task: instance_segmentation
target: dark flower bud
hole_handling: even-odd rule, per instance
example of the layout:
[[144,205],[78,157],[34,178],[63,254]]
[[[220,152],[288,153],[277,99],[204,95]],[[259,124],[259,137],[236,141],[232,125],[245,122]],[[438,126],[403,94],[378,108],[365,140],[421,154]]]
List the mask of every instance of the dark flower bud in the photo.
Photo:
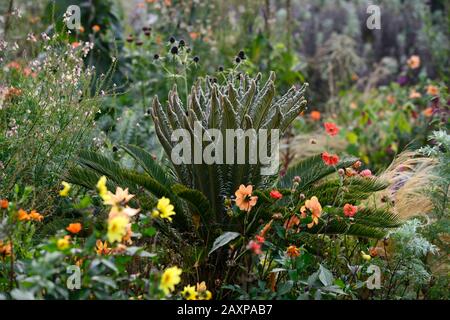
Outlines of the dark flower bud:
[[199,57],[197,56],[196,55],[193,59],[194,62],[197,63],[199,62]]
[[134,41],[134,37],[131,35],[129,35],[126,39],[127,42],[130,43]]
[[182,39],[180,40],[179,41],[179,47],[184,47],[186,44],[184,40]]
[[143,45],[143,41],[141,40],[137,40],[136,43],[137,46],[139,46]]
[[144,26],[143,28],[142,26],[142,31],[144,32],[149,31],[149,27]]
[[214,78],[212,79],[213,83],[217,83],[218,81],[218,79],[216,78]]
[[246,58],[244,51],[241,50],[238,54],[238,56],[241,60],[245,60]]
[[154,54],[153,58],[156,60],[160,59],[159,58],[159,55],[158,54]]
[[178,53],[178,48],[179,47],[176,46],[172,47],[170,52],[174,55],[177,55]]
[[219,72],[223,72],[224,70],[225,69],[221,66],[218,68]]
[[240,63],[241,61],[242,60],[238,57],[236,57],[235,61],[236,63]]
[[172,37],[174,36],[170,37],[169,42],[173,44],[174,42],[175,44],[175,40],[176,41],[174,37]]
[[113,146],[112,150],[113,152],[117,152],[118,150],[117,146]]
[[151,35],[151,31],[148,30],[144,32],[145,36],[150,36]]

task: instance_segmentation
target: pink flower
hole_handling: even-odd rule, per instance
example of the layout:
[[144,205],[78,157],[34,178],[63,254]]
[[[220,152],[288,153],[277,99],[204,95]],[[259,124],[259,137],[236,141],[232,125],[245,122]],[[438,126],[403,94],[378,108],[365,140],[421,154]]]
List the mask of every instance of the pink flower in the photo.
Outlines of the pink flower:
[[334,136],[338,134],[339,133],[339,129],[335,123],[327,122],[325,122],[324,125],[326,131],[330,136]]
[[343,208],[344,214],[347,217],[352,217],[357,213],[358,209],[358,207],[347,203],[348,204],[345,204]]
[[272,190],[270,193],[270,197],[277,200],[282,198],[283,197],[281,193],[277,190]]
[[371,170],[367,169],[366,169],[362,171],[361,170],[360,175],[363,177],[371,177],[372,175],[372,174]]
[[247,249],[251,250],[253,253],[258,255],[262,253],[261,248],[261,244],[253,240],[249,241],[249,242],[247,246]]

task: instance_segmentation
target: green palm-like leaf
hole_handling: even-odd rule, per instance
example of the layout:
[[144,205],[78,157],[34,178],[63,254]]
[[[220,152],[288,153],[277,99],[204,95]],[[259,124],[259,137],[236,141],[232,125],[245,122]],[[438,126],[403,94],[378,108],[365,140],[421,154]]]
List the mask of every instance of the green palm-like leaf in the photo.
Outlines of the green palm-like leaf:
[[194,207],[198,213],[204,220],[207,224],[211,216],[211,208],[210,203],[206,197],[203,193],[197,190],[188,188],[183,185],[179,184],[175,184],[172,188],[172,190],[176,195],[190,203]]
[[359,159],[352,157],[342,158],[336,167],[330,166],[325,165],[322,159],[320,154],[305,159],[301,161],[289,168],[284,176],[280,180],[278,184],[279,188],[287,188],[291,187],[293,178],[298,175],[301,179],[301,181],[297,189],[301,191],[310,185],[314,183],[328,175],[336,171],[336,169],[349,167]]
[[389,185],[385,182],[375,178],[364,178],[359,176],[344,179],[342,186],[339,180],[335,179],[320,182],[308,188],[303,192],[307,198],[314,196],[318,197],[323,205],[342,205],[346,203],[354,204],[371,196],[375,192],[385,189]]
[[154,160],[151,154],[145,150],[137,146],[133,145],[128,145],[120,147],[135,159],[144,170],[146,172],[152,177],[163,185],[168,186],[173,185],[174,181],[167,171],[158,162]]

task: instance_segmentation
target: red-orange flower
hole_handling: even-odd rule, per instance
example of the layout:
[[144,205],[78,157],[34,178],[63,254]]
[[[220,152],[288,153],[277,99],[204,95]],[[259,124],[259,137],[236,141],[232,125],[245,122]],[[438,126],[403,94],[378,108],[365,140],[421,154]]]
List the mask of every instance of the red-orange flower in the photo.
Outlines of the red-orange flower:
[[339,129],[335,123],[329,122],[325,122],[324,125],[324,127],[328,135],[329,134],[330,136],[334,136],[338,134],[339,133]]
[[100,26],[96,24],[97,25],[93,25],[92,28],[92,30],[96,33],[100,31],[101,30]]
[[79,233],[82,229],[82,227],[81,223],[72,223],[65,229],[74,234],[75,234]]
[[239,208],[241,210],[249,212],[254,205],[255,207],[258,197],[256,196],[252,196],[253,186],[249,184],[246,188],[242,183],[239,188],[235,193],[236,199],[236,204]]
[[433,116],[433,108],[431,107],[427,107],[427,108],[423,110],[423,114],[425,117],[429,117]]
[[5,209],[7,209],[9,205],[9,201],[6,199],[1,199],[0,202],[0,208]]
[[319,121],[321,118],[321,114],[320,112],[315,110],[316,111],[312,111],[310,114],[310,118],[314,121]]
[[348,217],[352,217],[357,213],[358,209],[358,207],[347,203],[348,204],[345,204],[343,208],[344,214],[344,215]]
[[284,224],[285,229],[288,230],[294,227],[294,226],[298,226],[300,223],[300,219],[294,214],[287,220],[286,221]]
[[4,244],[3,241],[0,240],[0,256],[7,257],[5,256],[10,256],[12,248],[11,243],[8,243]]
[[24,210],[23,209],[19,209],[18,213],[18,217],[19,221],[29,221],[31,218],[29,214]]
[[192,40],[196,40],[199,36],[199,33],[195,32],[190,32],[189,35]]
[[282,198],[283,197],[281,193],[277,190],[272,190],[270,193],[270,197],[277,200]]
[[326,165],[330,166],[334,166],[335,165],[339,162],[339,158],[338,155],[334,154],[328,154],[327,152],[323,152],[322,155],[322,159]]
[[256,242],[260,243],[264,243],[265,242],[265,238],[264,237],[260,235],[256,235],[255,238]]
[[261,237],[265,237],[266,234],[270,229],[273,222],[273,220],[270,220],[269,223],[266,224],[261,231],[260,234]]
[[6,67],[10,69],[21,70],[21,66],[18,62],[14,61],[13,61],[9,63],[8,63]]
[[296,245],[292,245],[288,247],[286,252],[289,257],[294,258],[299,256],[300,254],[300,249],[295,246]]
[[32,210],[29,215],[29,218],[35,221],[39,221],[39,222],[43,220],[45,218],[35,210]]

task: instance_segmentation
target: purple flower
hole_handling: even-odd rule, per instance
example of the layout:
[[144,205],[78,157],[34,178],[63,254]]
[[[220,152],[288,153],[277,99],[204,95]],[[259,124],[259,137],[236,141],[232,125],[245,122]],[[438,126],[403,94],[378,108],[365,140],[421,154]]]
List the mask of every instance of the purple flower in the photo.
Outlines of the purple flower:
[[397,83],[401,86],[403,86],[407,84],[409,79],[408,78],[407,76],[400,76],[399,78],[398,76]]

